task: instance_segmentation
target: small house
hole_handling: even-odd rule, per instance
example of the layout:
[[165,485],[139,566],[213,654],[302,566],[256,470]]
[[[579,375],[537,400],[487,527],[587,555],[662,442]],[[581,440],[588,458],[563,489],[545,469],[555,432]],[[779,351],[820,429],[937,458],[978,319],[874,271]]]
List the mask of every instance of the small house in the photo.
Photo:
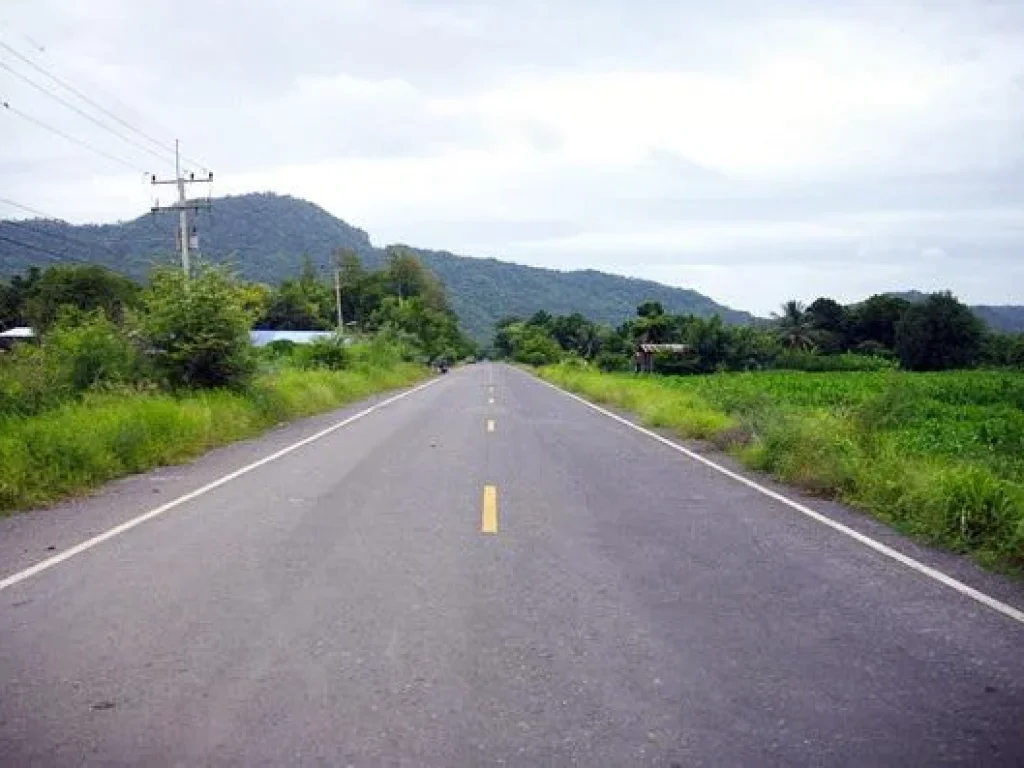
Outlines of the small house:
[[635,373],[653,373],[655,354],[669,354],[681,357],[690,353],[692,348],[688,345],[682,344],[642,343],[638,345],[635,357]]

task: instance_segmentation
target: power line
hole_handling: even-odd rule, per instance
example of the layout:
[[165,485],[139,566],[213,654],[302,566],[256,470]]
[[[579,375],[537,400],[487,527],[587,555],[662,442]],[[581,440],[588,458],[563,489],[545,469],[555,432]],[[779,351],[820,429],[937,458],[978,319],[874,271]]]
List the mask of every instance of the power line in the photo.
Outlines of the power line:
[[100,242],[90,243],[61,232],[48,230],[30,222],[22,221],[5,220],[0,222],[0,230],[5,226],[14,227],[35,235],[50,238],[68,246],[87,251],[96,249],[104,251],[112,256],[119,257],[120,255],[108,246]]
[[44,219],[51,219],[57,221],[64,221],[64,220],[33,208],[15,202],[6,198],[0,197],[0,203],[10,206],[35,215]]
[[[30,221],[12,220],[0,220],[0,226],[5,224],[21,227],[38,234],[61,239],[67,243],[90,249],[98,248],[119,259],[122,255],[104,243],[98,242],[88,242],[62,232],[56,232],[44,229]],[[67,226],[71,226],[63,219],[54,215],[16,202],[0,196],[0,204],[4,204],[32,214],[44,220],[48,220]]]
[[[174,151],[170,143],[162,141],[123,119],[115,113],[100,104],[77,88],[32,60],[8,44],[0,40],[0,47],[7,51],[32,68],[116,122],[169,154]],[[190,164],[207,171],[209,170],[205,165],[189,158],[183,158]]]
[[112,161],[120,164],[136,172],[147,173],[144,169],[94,146],[82,140],[68,134],[61,130],[30,116],[11,106],[8,101],[4,100],[0,103],[6,109],[25,120],[58,135],[67,140],[91,151]]
[[153,156],[162,161],[166,161],[170,158],[165,154],[161,154],[116,130],[88,113],[27,77],[0,61],[0,67],[12,74],[38,91],[85,118],[94,124],[104,129],[131,145]]
[[0,241],[6,242],[20,247],[40,253],[50,258],[55,261],[64,262],[68,260],[67,254],[56,254],[50,251],[31,244],[22,242],[0,234]]

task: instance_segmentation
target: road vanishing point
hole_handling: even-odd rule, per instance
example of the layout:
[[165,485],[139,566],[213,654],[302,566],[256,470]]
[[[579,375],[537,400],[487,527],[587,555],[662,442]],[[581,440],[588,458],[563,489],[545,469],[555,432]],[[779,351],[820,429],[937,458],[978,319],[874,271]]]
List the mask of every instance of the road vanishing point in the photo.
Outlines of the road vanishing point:
[[198,461],[117,481],[91,497],[0,521],[0,761],[3,765],[658,766],[1024,766],[1024,589],[953,556],[929,551],[834,503],[807,498],[733,468],[727,459],[683,446],[588,405],[512,367],[485,363],[461,368],[401,394],[381,397],[212,452]]

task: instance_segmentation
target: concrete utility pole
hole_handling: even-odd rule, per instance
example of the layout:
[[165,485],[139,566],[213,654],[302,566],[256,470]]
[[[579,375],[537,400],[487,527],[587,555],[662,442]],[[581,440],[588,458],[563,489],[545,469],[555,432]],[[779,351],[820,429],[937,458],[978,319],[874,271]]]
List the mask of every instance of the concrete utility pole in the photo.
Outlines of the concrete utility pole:
[[344,334],[344,329],[343,316],[342,312],[341,295],[340,268],[336,267],[334,271],[337,319],[338,330],[339,334]]
[[[179,212],[179,223],[177,241],[177,246],[181,256],[182,268],[187,279],[190,275],[190,246],[198,248],[198,235],[188,229],[188,210],[197,211],[201,208],[210,209],[211,202],[188,201],[186,195],[186,184],[199,183],[212,183],[214,173],[210,172],[206,178],[196,178],[194,173],[190,173],[188,179],[181,174],[179,144],[177,139],[175,143],[175,178],[171,180],[158,180],[155,175],[151,175],[151,184],[156,185],[175,184],[178,191],[178,201],[175,205],[165,206],[155,205],[150,209],[154,215],[159,212],[174,211]],[[195,243],[191,242],[194,235]]]

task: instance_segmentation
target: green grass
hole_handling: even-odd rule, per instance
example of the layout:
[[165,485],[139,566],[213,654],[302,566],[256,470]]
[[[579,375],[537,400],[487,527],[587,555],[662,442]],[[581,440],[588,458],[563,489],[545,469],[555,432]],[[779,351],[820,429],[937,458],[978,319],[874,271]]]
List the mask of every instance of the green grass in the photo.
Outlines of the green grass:
[[541,370],[542,377],[597,401],[635,411],[647,426],[670,428],[683,437],[709,439],[733,453],[747,465],[820,495],[839,499],[870,512],[898,529],[935,545],[970,554],[989,567],[1024,576],[1024,373],[981,371],[915,374],[892,371],[828,373],[772,372],[683,377],[637,377],[627,374],[605,374],[577,367],[557,366]]
[[95,392],[30,417],[0,419],[0,512],[40,506],[95,487],[114,478],[162,465],[184,462],[222,444],[257,435],[277,423],[333,409],[381,391],[409,385],[428,375],[424,367],[401,363],[379,365],[359,361],[350,369],[340,371],[284,369],[259,377],[246,392],[211,391],[174,395],[143,391]]

